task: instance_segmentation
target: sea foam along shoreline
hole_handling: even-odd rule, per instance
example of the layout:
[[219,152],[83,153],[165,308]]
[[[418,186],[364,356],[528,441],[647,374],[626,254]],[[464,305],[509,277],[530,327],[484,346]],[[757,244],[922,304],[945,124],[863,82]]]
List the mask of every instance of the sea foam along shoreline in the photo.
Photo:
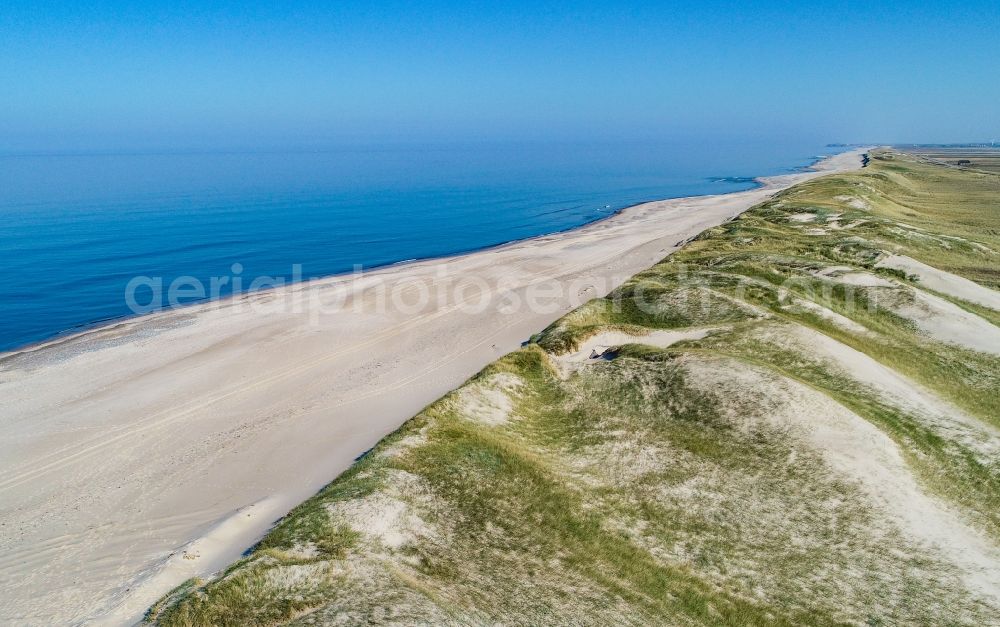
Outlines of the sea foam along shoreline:
[[[355,276],[333,277],[123,321],[101,331],[64,340],[5,361],[0,377],[5,402],[0,419],[0,494],[4,534],[0,539],[0,584],[6,591],[0,619],[22,623],[64,623],[96,618],[117,624],[137,620],[152,601],[188,577],[208,575],[236,558],[280,516],[338,475],[360,454],[423,407],[573,307],[643,270],[707,227],[724,222],[781,189],[824,173],[860,167],[860,150],[827,159],[812,171],[762,179],[762,186],[745,192],[644,203],[578,229],[449,258],[392,266]],[[547,311],[489,309],[472,315],[451,302],[417,314],[401,310],[370,314],[371,289],[353,295],[362,312],[344,311],[311,320],[307,304],[354,281],[404,287],[475,277],[521,296],[544,280],[567,288]],[[264,307],[281,295],[303,306],[264,312],[236,305],[249,299]]]

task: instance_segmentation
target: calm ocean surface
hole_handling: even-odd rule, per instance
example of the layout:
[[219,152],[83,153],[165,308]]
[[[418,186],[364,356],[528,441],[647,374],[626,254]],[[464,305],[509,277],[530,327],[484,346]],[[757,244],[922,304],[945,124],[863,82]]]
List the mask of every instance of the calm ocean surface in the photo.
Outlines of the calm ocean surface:
[[257,276],[290,277],[293,264],[301,264],[304,278],[350,271],[357,263],[367,267],[461,252],[578,226],[644,200],[744,190],[754,186],[746,177],[786,172],[809,164],[826,149],[810,144],[693,144],[524,144],[340,149],[322,152],[119,155],[0,155],[0,350],[6,350],[130,313],[124,298],[126,283],[138,274],[163,278],[165,285],[178,276],[230,276],[233,263],[243,264],[244,286]]

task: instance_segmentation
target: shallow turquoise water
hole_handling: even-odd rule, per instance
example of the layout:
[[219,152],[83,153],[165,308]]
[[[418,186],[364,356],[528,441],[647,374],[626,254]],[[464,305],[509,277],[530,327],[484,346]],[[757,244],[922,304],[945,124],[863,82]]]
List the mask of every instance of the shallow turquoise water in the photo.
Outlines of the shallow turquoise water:
[[231,275],[233,263],[241,264],[245,286],[257,276],[290,277],[297,263],[306,278],[409,260],[457,253],[578,226],[644,200],[742,190],[754,186],[748,177],[784,172],[810,163],[824,148],[812,145],[691,143],[683,144],[515,144],[364,147],[315,152],[296,152],[124,155],[0,155],[0,351],[38,341],[69,330],[132,313],[125,302],[125,287],[134,276],[162,277],[165,285],[185,274],[207,282],[210,277]]

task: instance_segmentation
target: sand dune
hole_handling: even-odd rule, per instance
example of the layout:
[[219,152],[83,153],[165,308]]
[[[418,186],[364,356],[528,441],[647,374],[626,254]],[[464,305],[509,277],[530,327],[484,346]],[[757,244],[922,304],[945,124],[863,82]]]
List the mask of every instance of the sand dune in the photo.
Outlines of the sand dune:
[[901,270],[917,277],[921,285],[942,293],[996,310],[1000,310],[1000,295],[995,291],[962,277],[938,269],[906,256],[890,254],[876,264],[877,266]]
[[[283,514],[348,467],[355,458],[414,413],[575,306],[610,289],[670,253],[681,242],[736,215],[780,189],[827,172],[859,167],[860,151],[825,160],[814,171],[766,179],[762,188],[734,194],[645,203],[588,227],[471,254],[392,267],[354,276],[330,278],[229,300],[146,316],[3,356],[0,360],[0,584],[0,623],[61,624],[92,619],[115,624],[134,621],[159,596],[188,577],[212,572],[233,560]],[[543,307],[508,306],[534,295]],[[396,295],[393,306],[379,309],[380,293]],[[420,307],[420,296],[427,293],[448,295]],[[483,305],[482,293],[503,295]]]

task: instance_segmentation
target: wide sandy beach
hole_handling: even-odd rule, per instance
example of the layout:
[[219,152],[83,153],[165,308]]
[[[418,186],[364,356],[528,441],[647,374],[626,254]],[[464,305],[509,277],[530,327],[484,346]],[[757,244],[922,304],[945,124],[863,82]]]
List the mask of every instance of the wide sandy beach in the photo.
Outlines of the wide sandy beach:
[[861,167],[861,150],[824,160],[811,171],[763,179],[761,188],[745,192],[644,203],[586,227],[460,256],[401,265],[350,276],[334,277],[132,319],[0,357],[0,622],[6,624],[127,623],[136,621],[154,600],[189,577],[210,574],[239,556],[278,518],[334,478],[376,442],[422,408],[577,305],[609,291],[635,273],[654,264],[697,233],[732,218],[777,191],[821,174]]

